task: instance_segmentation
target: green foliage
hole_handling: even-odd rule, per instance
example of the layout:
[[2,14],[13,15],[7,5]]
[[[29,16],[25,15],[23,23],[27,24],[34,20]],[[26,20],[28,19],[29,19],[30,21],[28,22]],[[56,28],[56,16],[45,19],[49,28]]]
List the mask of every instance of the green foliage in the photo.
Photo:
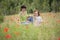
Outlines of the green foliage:
[[[27,6],[27,10],[28,12],[32,12],[36,8],[42,12],[56,11],[55,12],[59,12],[60,11],[60,0],[0,0],[0,15],[1,13],[5,15],[15,14],[15,13],[18,13],[20,10],[21,5],[26,5]],[[31,10],[33,10],[31,11]],[[50,2],[50,3],[49,3]]]
[[0,14],[0,23],[4,22],[3,21],[4,16],[1,16]]

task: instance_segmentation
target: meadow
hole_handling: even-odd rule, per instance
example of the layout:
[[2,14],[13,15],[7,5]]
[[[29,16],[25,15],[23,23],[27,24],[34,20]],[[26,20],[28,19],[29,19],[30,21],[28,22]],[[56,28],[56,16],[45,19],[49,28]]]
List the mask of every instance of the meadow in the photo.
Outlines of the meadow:
[[41,13],[42,19],[43,17],[43,21],[40,26],[41,27],[36,27],[32,24],[26,25],[22,25],[18,22],[21,22],[19,21],[20,19],[18,15],[19,14],[6,16],[4,18],[4,22],[0,24],[0,40],[60,40],[60,13]]

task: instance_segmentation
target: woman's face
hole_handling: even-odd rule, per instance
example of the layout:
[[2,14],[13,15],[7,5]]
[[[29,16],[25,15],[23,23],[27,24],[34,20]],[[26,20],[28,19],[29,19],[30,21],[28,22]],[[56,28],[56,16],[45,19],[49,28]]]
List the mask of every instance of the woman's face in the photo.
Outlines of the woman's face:
[[38,11],[36,11],[35,13],[34,11],[34,16],[38,16]]

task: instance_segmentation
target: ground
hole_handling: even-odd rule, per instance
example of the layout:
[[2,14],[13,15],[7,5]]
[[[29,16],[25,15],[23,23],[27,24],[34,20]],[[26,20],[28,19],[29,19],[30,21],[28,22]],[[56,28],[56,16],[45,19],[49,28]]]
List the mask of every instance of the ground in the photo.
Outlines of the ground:
[[20,20],[19,22],[20,19],[18,15],[15,15],[5,16],[4,21],[1,25],[0,23],[0,40],[60,40],[60,13],[41,13],[41,15],[43,19],[43,23],[41,23],[40,27],[35,27],[31,24],[27,25],[21,25],[19,24]]

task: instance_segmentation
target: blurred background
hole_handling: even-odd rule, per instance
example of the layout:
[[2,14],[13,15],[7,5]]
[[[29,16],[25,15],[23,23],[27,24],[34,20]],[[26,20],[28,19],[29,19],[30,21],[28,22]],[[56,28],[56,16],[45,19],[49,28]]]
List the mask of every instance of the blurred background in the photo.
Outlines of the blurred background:
[[[4,20],[2,20],[3,16],[8,15],[17,14],[21,11],[20,10],[21,5],[26,5],[27,7],[27,9],[28,13],[32,13],[34,9],[37,9],[41,12],[60,12],[60,0],[0,0],[0,21],[2,21]],[[0,23],[1,23],[2,22],[0,22]]]
[[60,0],[0,0],[0,15],[6,15],[18,13],[20,10],[21,5],[26,5],[27,7],[27,11],[30,12],[32,12],[36,7],[39,11],[40,9],[40,12],[59,12],[60,10]]

